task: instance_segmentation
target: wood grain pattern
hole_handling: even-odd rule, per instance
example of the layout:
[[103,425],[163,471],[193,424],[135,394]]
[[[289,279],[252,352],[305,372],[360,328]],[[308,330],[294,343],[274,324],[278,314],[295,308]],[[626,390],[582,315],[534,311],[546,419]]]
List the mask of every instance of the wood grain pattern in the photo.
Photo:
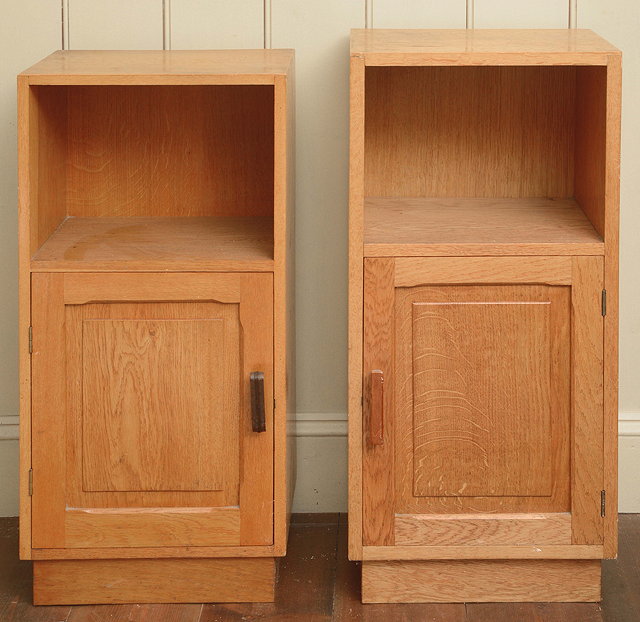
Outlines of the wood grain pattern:
[[466,65],[605,65],[610,56],[618,54],[618,50],[595,33],[585,29],[458,29],[452,30],[404,29],[353,29],[351,35],[351,56],[362,58],[366,65]]
[[366,71],[365,197],[502,197],[506,198],[547,197],[567,198],[573,196],[573,113],[575,93],[575,70],[569,67],[400,67],[386,68],[370,67]]
[[595,230],[574,199],[432,198],[368,197],[365,201],[365,256],[493,255],[574,255],[604,254],[603,239]]
[[239,507],[217,508],[185,508],[174,507],[170,508],[116,508],[68,509],[65,514],[65,531],[67,545],[81,548],[144,547],[164,546],[162,547],[188,547],[209,546],[214,542],[220,546],[240,544],[240,527],[241,513]]
[[572,536],[574,544],[601,544],[603,540],[603,519],[600,514],[600,492],[603,488],[603,398],[603,319],[601,313],[600,299],[603,286],[603,260],[595,257],[581,257],[573,259],[572,342],[572,393],[573,397],[572,464]]
[[361,559],[363,531],[363,482],[362,457],[363,409],[362,405],[363,391],[363,260],[364,138],[365,69],[362,59],[352,57],[350,61],[349,202],[349,267],[348,280],[349,284],[348,301],[348,369],[349,481],[348,488],[349,516],[349,558],[353,560]]
[[412,287],[427,284],[453,285],[458,284],[514,284],[543,283],[549,285],[570,285],[572,276],[572,259],[568,257],[543,257],[479,257],[475,258],[461,257],[399,257],[395,258],[395,287]]
[[[493,512],[566,512],[569,508],[570,463],[569,458],[570,394],[569,389],[569,293],[566,287],[519,285],[485,286],[425,286],[399,289],[396,298],[396,493],[395,512],[451,514]],[[502,319],[493,325],[497,311]],[[443,463],[448,465],[446,472],[440,470]],[[471,313],[473,322],[463,320]]]
[[89,87],[78,86],[68,91],[67,215],[91,218],[104,217],[271,216],[273,207],[273,88],[264,86],[165,86]]
[[[65,537],[64,512],[52,512],[53,508],[64,508],[67,491],[64,470],[66,459],[64,438],[66,434],[66,388],[64,378],[66,370],[64,315],[64,275],[33,274],[32,282],[32,323],[36,330],[33,336],[33,354],[31,358],[32,384],[31,388],[32,400],[31,422],[32,430],[30,463],[33,469],[33,489],[39,492],[33,496],[30,519],[32,535],[30,547],[39,548],[64,544]],[[47,328],[38,331],[41,326]]]
[[608,511],[604,521],[604,544],[606,557],[615,557],[617,550],[618,521],[615,510],[618,506],[618,353],[619,327],[619,293],[618,274],[619,268],[620,166],[622,78],[621,55],[619,54],[608,58],[607,77],[606,150],[605,201],[605,229],[606,251],[604,270],[604,284],[607,292],[608,308],[604,323],[604,448],[605,455],[604,474],[604,485],[607,492],[608,507],[614,509]]
[[152,84],[174,85],[179,84],[273,84],[274,75],[286,74],[293,59],[293,50],[171,50],[111,51],[67,50],[55,52],[26,70],[20,75],[27,76],[30,84],[47,84],[104,85],[125,84],[129,85]]
[[226,218],[204,217],[178,218],[70,218],[65,219],[34,255],[31,265],[33,271],[92,271],[179,270],[220,270],[269,271],[273,269],[273,226],[271,218]]
[[556,560],[543,562],[523,560],[519,561],[369,562],[363,562],[362,594],[364,602],[523,602],[541,601],[591,602],[600,600],[601,594],[600,589],[601,565],[599,561]]
[[575,166],[575,196],[582,209],[600,235],[604,237],[605,231],[605,205],[604,201],[606,168],[606,119],[607,93],[606,89],[607,67],[580,67],[576,73],[576,103]]
[[[240,381],[241,393],[240,426],[241,454],[239,501],[241,512],[240,545],[269,545],[274,543],[274,354],[273,274],[243,274],[239,313],[242,347]],[[254,371],[262,371],[264,375],[264,392],[266,432],[256,433],[252,429],[250,389],[250,374]]]
[[295,94],[294,61],[292,57],[287,76],[276,76],[274,88],[274,328],[274,432],[275,436],[274,459],[274,545],[279,556],[286,553],[289,519],[295,486],[296,448],[295,430],[288,429],[288,421],[294,421],[296,412],[295,351],[295,263],[294,257],[295,229]]
[[[62,281],[70,287],[65,316],[47,331],[40,330],[40,322],[34,323],[36,334],[58,335],[63,359],[54,369],[66,366],[66,374],[40,373],[61,389],[62,431],[45,443],[39,441],[33,452],[44,461],[58,447],[67,457],[46,469],[38,467],[35,498],[47,501],[33,517],[37,548],[87,547],[130,546],[140,536],[139,547],[169,546],[262,545],[273,543],[273,449],[272,278],[270,274],[203,275],[108,275],[102,297],[96,279],[102,275],[34,274],[34,301],[44,292],[43,302],[55,312],[65,309]],[[252,446],[248,391],[249,368],[260,367],[266,376],[268,434],[259,434],[261,447]],[[126,302],[139,282],[155,288],[157,299],[174,302]],[[172,348],[172,361],[166,361],[159,341],[181,341],[186,329],[192,348]],[[167,378],[161,382],[165,392],[162,403],[149,400],[155,384],[169,368],[179,387]],[[38,339],[34,354],[46,363],[54,353]],[[43,407],[32,416],[36,424],[50,425]],[[240,506],[236,527],[229,524],[229,506]],[[93,385],[106,372],[110,395]],[[146,529],[136,529],[134,524],[145,511],[150,514]],[[120,350],[119,365],[125,360],[127,373],[108,362]],[[222,336],[209,330],[210,322],[223,324]],[[46,289],[44,283],[58,282],[57,296]],[[88,293],[90,301],[74,299],[73,291]],[[243,513],[249,526],[259,518],[260,528],[243,528]],[[99,415],[105,407],[116,412],[116,417]],[[130,391],[127,381],[138,380],[138,390]],[[201,450],[196,447],[207,435],[212,439]],[[181,369],[188,369],[195,376],[181,379]],[[178,434],[168,447],[168,431]],[[33,386],[48,388],[40,377]],[[83,345],[83,323],[91,328],[84,331],[88,342]],[[225,526],[219,529],[203,528],[204,524]],[[91,353],[103,362],[91,364]],[[205,301],[223,297],[225,303]],[[44,476],[56,483],[47,487]],[[176,409],[186,414],[176,419]],[[235,277],[235,289],[228,278]]]
[[31,357],[28,353],[29,349],[29,327],[31,323],[31,281],[29,269],[31,238],[32,233],[31,216],[29,209],[33,191],[29,171],[36,166],[35,146],[37,142],[32,108],[33,96],[25,77],[18,77],[17,99],[18,117],[17,121],[18,193],[18,267],[19,271],[18,286],[18,336],[19,404],[19,497],[20,531],[19,554],[21,559],[31,559],[31,498],[29,494],[29,471],[31,467],[31,452],[32,432],[30,415],[32,406],[31,385]]
[[[364,266],[364,334],[363,384],[366,403],[362,409],[367,422],[363,430],[363,455],[362,459],[363,477],[363,545],[394,545],[394,486],[395,402],[395,375],[393,347],[394,337],[393,315],[394,297],[394,261],[389,258],[365,259]],[[376,382],[375,371],[382,371],[386,379],[382,399],[381,409],[387,414],[383,442],[379,444],[372,442],[375,429],[369,428],[374,422],[376,404],[370,401],[374,396],[372,384]]]
[[399,545],[471,545],[475,546],[491,544],[504,545],[524,545],[528,544],[561,545],[571,544],[571,513],[541,514],[519,514],[473,514],[439,515],[395,515],[395,543]]
[[413,497],[457,497],[550,496],[552,483],[551,387],[557,373],[566,373],[567,369],[551,370],[551,302],[544,287],[521,286],[518,291],[504,292],[505,287],[462,286],[467,291],[473,287],[475,296],[459,297],[460,289],[453,286],[435,294],[430,302],[416,301],[411,304],[411,316],[403,320],[397,339],[412,341],[413,399],[412,415],[413,441]]
[[272,558],[240,559],[197,559],[154,560],[94,560],[38,561],[34,563],[34,603],[39,605],[68,604],[189,602],[271,602],[274,596],[275,564]]

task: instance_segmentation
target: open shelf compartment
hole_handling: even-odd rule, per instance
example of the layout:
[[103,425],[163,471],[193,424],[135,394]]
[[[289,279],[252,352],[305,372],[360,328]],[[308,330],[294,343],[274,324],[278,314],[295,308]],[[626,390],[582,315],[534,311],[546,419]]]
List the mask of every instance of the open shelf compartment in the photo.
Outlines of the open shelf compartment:
[[33,174],[30,191],[31,215],[31,253],[33,270],[125,270],[174,269],[272,270],[273,266],[274,178],[274,85],[53,85],[30,87],[34,111],[31,121]]
[[605,184],[606,66],[543,65],[539,66],[367,66],[365,70],[365,110],[364,233],[365,255],[512,254],[604,254],[605,229]]

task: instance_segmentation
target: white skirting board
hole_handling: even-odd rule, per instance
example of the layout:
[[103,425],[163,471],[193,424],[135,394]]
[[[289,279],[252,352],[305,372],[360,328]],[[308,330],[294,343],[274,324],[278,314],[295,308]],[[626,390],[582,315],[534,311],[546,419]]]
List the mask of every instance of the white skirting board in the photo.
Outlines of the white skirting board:
[[[346,415],[342,413],[299,413],[295,433],[297,444],[297,479],[293,512],[345,512],[347,508],[347,428]],[[631,513],[640,513],[640,489],[637,485],[637,474],[640,463],[640,413],[621,413],[619,430],[620,512]],[[0,516],[15,516],[18,512],[18,418],[14,416],[0,416]]]

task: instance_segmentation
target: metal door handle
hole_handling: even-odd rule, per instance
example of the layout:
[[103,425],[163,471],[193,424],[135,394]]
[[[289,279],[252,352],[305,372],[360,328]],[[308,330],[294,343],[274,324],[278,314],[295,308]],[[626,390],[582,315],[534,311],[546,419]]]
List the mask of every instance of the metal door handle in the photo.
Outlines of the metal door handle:
[[253,432],[266,432],[265,406],[264,389],[264,372],[251,372],[250,377],[251,406],[252,420],[252,428]]

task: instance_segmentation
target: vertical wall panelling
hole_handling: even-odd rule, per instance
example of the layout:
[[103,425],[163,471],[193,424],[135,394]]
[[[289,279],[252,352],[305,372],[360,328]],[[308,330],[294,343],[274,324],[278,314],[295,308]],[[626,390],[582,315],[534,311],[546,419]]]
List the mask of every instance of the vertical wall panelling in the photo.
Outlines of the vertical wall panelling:
[[534,2],[527,0],[475,0],[475,12],[474,27],[479,28],[566,28],[568,23],[568,0],[538,0]]
[[475,16],[475,0],[466,0],[466,29],[470,29],[474,28]]
[[569,7],[568,24],[569,28],[577,28],[577,10],[578,0],[569,0]]
[[68,0],[69,8],[69,49],[163,49],[163,13],[162,0],[108,0]]
[[373,27],[378,28],[464,28],[466,20],[466,0],[450,0],[446,3],[439,0],[406,0],[402,2],[395,0],[373,0]]
[[238,48],[262,48],[264,44],[264,0],[235,0],[231,2],[224,0],[171,0],[171,41],[173,49],[215,49]]
[[163,32],[163,50],[171,50],[172,46],[171,41],[171,0],[162,0],[162,8],[163,14],[162,18]]
[[297,403],[299,412],[344,412],[346,407],[346,260],[348,121],[348,89],[349,33],[351,28],[364,26],[365,0],[327,0],[311,3],[294,0],[272,0],[272,46],[296,49],[297,147],[296,255],[297,369]]
[[2,2],[2,18],[0,22],[0,129],[0,516],[16,515],[18,510],[18,380],[17,357],[18,349],[17,230],[17,164],[16,73],[53,51],[61,47],[61,0],[23,0],[19,2]]
[[592,28],[623,51],[622,72],[623,83],[620,188],[620,274],[619,297],[620,328],[619,353],[619,403],[621,432],[619,457],[620,485],[620,510],[627,512],[640,512],[640,499],[636,486],[629,486],[631,472],[636,473],[640,459],[640,386],[638,382],[638,371],[640,367],[640,323],[638,312],[640,305],[640,291],[637,285],[637,266],[639,261],[638,234],[640,230],[640,211],[637,207],[637,198],[640,193],[640,177],[637,173],[640,162],[640,145],[637,138],[640,134],[640,113],[638,107],[640,96],[640,6],[636,0],[578,0],[577,28]]

